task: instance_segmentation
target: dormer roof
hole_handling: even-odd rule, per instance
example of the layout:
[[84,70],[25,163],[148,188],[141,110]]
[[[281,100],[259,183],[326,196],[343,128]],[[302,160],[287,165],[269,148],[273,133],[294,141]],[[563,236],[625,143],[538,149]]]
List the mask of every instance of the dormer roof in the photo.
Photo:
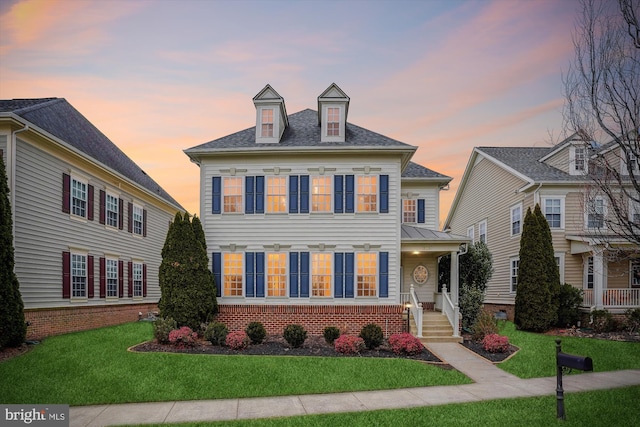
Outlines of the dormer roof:
[[348,108],[350,99],[342,89],[336,84],[332,83],[322,94],[318,96],[318,124],[321,124],[322,120],[322,109],[321,107],[323,102],[342,103],[345,105],[345,112],[344,117],[345,123],[347,120]]
[[254,105],[263,105],[276,104],[280,106],[282,114],[285,120],[284,125],[288,127],[288,116],[287,116],[284,98],[277,93],[268,83],[260,92],[253,97],[253,101]]
[[253,102],[256,109],[256,128],[255,139],[257,143],[279,143],[285,130],[289,126],[284,99],[268,84],[253,98]]

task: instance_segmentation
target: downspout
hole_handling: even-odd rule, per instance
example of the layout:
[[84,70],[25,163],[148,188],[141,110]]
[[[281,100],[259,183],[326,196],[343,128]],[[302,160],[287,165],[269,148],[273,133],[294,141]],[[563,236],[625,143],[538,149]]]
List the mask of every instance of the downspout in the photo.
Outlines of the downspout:
[[16,163],[17,139],[16,135],[17,133],[29,130],[29,125],[25,124],[23,128],[16,130],[11,133],[11,138],[9,142],[9,148],[7,158],[7,162],[10,166],[10,172],[8,177],[10,192],[10,198],[12,221],[13,225],[12,230],[13,245],[15,250],[15,235],[16,231],[15,222],[15,213],[16,205],[15,201],[16,175]]

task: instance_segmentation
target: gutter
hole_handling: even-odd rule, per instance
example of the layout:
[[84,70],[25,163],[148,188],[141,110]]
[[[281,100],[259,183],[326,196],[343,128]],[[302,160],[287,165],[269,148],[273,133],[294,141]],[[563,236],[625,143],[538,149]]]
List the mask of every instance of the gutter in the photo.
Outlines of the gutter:
[[15,249],[15,235],[16,231],[15,222],[15,213],[16,205],[15,201],[16,193],[15,189],[16,177],[16,168],[17,134],[29,130],[29,124],[25,123],[23,128],[11,132],[11,137],[8,146],[7,160],[10,165],[10,172],[8,177],[10,192],[9,199],[11,206],[11,215],[13,224],[12,231],[13,245]]

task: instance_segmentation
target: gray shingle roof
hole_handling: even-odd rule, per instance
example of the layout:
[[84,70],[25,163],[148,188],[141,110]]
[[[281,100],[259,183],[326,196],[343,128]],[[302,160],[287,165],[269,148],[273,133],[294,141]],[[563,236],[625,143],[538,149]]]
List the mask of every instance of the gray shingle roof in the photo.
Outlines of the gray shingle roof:
[[402,178],[442,178],[443,182],[444,181],[453,179],[452,178],[434,171],[423,166],[413,162],[409,162],[402,174]]
[[582,181],[588,178],[585,176],[579,176],[571,175],[547,164],[538,161],[543,157],[551,150],[555,149],[555,147],[477,147],[478,150],[492,157],[518,172],[537,182],[542,181],[548,182],[549,181]]
[[414,147],[347,122],[345,142],[321,142],[321,128],[318,124],[317,111],[306,109],[288,116],[289,125],[285,130],[279,143],[275,144],[256,143],[256,130],[255,126],[223,137],[185,150],[186,154],[192,151],[209,150],[213,151],[223,149],[252,149],[269,151],[275,148],[292,147],[381,147],[413,149]]
[[441,231],[432,230],[427,228],[402,224],[401,227],[401,241],[460,241],[465,242],[471,240],[468,237],[449,233]]
[[41,99],[24,99],[0,100],[0,112],[6,113],[10,112],[26,120],[74,147],[83,153],[110,168],[118,172],[162,199],[177,207],[182,208],[180,204],[163,189],[134,162],[79,112],[63,98],[43,98]]

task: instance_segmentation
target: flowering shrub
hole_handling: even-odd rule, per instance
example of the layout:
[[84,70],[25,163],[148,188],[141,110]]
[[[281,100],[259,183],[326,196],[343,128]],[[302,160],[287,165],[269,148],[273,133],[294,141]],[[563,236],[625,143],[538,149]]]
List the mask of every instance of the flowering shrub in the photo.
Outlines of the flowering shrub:
[[336,351],[343,354],[357,354],[365,348],[365,344],[362,338],[344,334],[337,338],[334,342],[334,346]]
[[165,344],[169,343],[169,334],[177,328],[177,324],[175,320],[171,318],[158,318],[154,321],[153,326],[154,336],[160,344]]
[[227,346],[234,350],[243,350],[249,346],[250,340],[246,332],[242,331],[236,331],[228,334],[225,341]]
[[484,349],[492,353],[501,353],[506,352],[509,348],[509,342],[508,337],[495,334],[486,334],[482,342]]
[[399,333],[397,334],[392,334],[388,340],[393,352],[396,354],[415,355],[420,354],[424,348],[422,344],[419,339],[408,333]]
[[174,330],[169,333],[169,342],[179,348],[193,347],[196,343],[197,335],[192,329],[186,326]]

